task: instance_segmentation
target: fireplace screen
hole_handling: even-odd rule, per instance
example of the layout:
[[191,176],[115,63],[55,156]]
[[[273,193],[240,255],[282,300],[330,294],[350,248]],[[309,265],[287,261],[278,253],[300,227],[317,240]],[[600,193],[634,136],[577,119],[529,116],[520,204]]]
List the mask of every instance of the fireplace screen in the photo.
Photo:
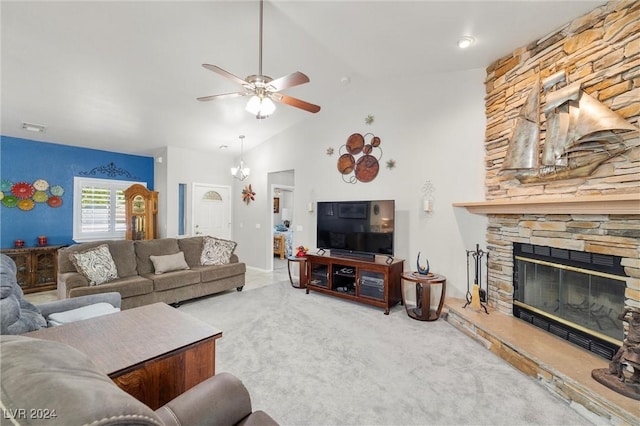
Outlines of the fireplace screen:
[[625,276],[609,272],[611,268],[603,267],[601,271],[596,271],[597,265],[589,264],[587,269],[571,259],[571,253],[580,253],[581,259],[593,254],[563,250],[562,258],[554,258],[551,254],[559,250],[544,247],[551,256],[545,256],[535,253],[535,246],[527,246],[524,251],[532,250],[532,257],[515,247],[514,302],[514,314],[571,341],[591,350],[591,338],[612,348],[606,351],[594,350],[609,358],[622,343],[623,337],[623,322],[617,318],[624,311]]

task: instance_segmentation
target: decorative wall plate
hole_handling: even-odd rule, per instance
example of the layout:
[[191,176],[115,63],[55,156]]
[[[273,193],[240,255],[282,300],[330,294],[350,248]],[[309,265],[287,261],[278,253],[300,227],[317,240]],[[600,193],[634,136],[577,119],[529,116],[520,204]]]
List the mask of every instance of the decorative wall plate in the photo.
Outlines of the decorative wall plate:
[[60,207],[62,204],[62,198],[59,197],[54,195],[47,200],[47,203],[50,207],[55,208]]
[[346,145],[347,152],[353,155],[359,154],[362,150],[364,146],[364,138],[362,134],[357,133],[353,133],[348,139]]
[[49,196],[47,193],[41,190],[40,191],[36,191],[32,197],[32,199],[34,202],[41,203],[45,202],[48,200]]
[[17,203],[18,203],[18,199],[16,196],[12,195],[7,195],[2,199],[2,203],[5,207],[9,207],[11,208],[16,207]]
[[49,188],[49,184],[46,180],[42,179],[37,179],[33,184],[34,188],[38,191],[45,191]]
[[35,190],[33,186],[29,183],[24,182],[20,182],[13,185],[11,191],[16,197],[23,199],[30,198],[34,194]]
[[366,154],[359,158],[356,164],[355,171],[355,175],[358,180],[362,182],[369,182],[373,180],[377,175],[379,171],[379,162],[374,156]]
[[64,189],[59,185],[55,185],[51,187],[50,191],[52,195],[57,196],[62,196],[64,193]]
[[26,211],[30,210],[34,208],[35,204],[31,199],[23,199],[19,201],[18,201],[17,205],[19,209]]
[[0,190],[4,192],[10,192],[13,185],[13,184],[10,180],[6,179],[2,179],[0,182]]

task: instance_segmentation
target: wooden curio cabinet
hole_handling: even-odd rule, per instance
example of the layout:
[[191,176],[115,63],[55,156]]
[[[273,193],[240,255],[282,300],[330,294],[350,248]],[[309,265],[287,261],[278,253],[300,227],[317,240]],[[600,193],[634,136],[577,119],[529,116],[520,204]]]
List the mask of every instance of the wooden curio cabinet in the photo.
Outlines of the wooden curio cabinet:
[[127,227],[126,228],[126,239],[131,240],[139,240],[158,239],[158,234],[157,214],[158,212],[158,192],[149,190],[142,185],[135,184],[124,191],[125,199]]
[[25,294],[56,289],[57,285],[57,250],[63,246],[47,246],[43,247],[21,248],[2,250],[2,253],[13,259],[16,265],[16,279]]

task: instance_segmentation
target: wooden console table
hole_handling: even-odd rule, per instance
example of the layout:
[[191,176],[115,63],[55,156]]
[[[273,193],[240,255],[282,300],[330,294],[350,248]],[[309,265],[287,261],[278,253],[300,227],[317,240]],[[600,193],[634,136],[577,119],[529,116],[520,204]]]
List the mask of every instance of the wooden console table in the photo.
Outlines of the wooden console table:
[[395,304],[402,303],[401,292],[401,275],[404,265],[404,260],[381,256],[376,256],[373,261],[327,255],[307,254],[307,279],[306,294],[311,290],[341,298],[383,308],[386,316]]
[[57,251],[62,245],[55,246],[33,247],[6,249],[0,251],[14,260],[17,269],[16,274],[16,278],[23,291],[25,294],[56,289],[57,285]]
[[215,341],[223,335],[220,330],[163,303],[156,303],[112,314],[27,333],[25,336],[65,343],[89,355],[99,369],[105,373],[122,389],[155,410],[182,393],[215,374]]

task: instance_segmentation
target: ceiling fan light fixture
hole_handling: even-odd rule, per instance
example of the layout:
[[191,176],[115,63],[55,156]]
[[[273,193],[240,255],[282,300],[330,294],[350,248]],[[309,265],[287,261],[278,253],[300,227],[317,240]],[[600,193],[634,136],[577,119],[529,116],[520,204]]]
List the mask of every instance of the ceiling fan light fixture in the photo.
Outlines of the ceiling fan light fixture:
[[257,119],[263,119],[268,117],[275,111],[276,107],[272,100],[266,96],[262,98],[254,94],[250,99],[247,104],[246,109],[250,113],[255,115]]

